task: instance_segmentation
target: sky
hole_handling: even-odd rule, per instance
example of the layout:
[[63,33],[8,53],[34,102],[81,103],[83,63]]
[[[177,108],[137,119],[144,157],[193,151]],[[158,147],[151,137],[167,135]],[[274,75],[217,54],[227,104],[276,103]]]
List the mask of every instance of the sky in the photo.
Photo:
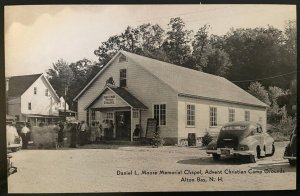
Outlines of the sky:
[[41,73],[45,73],[57,60],[62,59],[70,63],[86,58],[97,62],[97,57],[93,52],[99,47],[101,42],[105,41],[111,36],[119,34],[124,31],[127,26],[135,27],[144,23],[159,24],[164,30],[168,30],[168,24],[171,18],[177,17],[181,17],[185,23],[187,29],[195,32],[202,26],[206,24],[211,25],[211,34],[224,35],[232,28],[244,28],[267,27],[268,24],[283,31],[286,20],[296,20],[296,5],[238,5],[206,5],[200,4],[198,5],[50,5],[41,5],[5,6],[4,10],[5,52],[5,71],[6,77]]

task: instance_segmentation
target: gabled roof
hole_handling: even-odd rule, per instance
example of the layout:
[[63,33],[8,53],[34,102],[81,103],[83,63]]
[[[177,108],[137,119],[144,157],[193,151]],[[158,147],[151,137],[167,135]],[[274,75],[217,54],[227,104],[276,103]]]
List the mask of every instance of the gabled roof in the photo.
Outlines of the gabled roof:
[[154,75],[181,95],[186,96],[194,95],[202,98],[206,98],[210,99],[233,102],[258,106],[267,107],[267,105],[236,85],[231,82],[223,77],[218,76],[202,72],[160,61],[146,57],[123,51],[122,52],[123,54],[136,63]]
[[193,96],[203,98],[229,102],[236,103],[252,105],[254,106],[267,107],[267,105],[236,85],[229,81],[223,77],[218,76],[190,69],[161,61],[127,52],[123,51],[119,51],[111,60],[89,83],[73,100],[77,100],[81,95],[99,76],[113,61],[117,56],[121,53],[164,83],[171,88],[181,96]]
[[148,109],[147,106],[146,106],[140,101],[125,89],[121,87],[111,86],[106,86],[96,98],[89,104],[84,108],[86,109],[90,107],[102,96],[104,92],[109,89],[110,90],[116,94],[122,99],[130,106],[133,108],[138,109]]
[[32,74],[34,75],[30,75],[14,76],[9,78],[9,83],[8,96],[11,97],[17,97],[21,96],[34,82],[43,74]]
[[8,83],[9,84],[8,91],[8,97],[19,97],[35,82],[38,78],[43,77],[46,83],[52,92],[53,92],[55,100],[59,101],[59,98],[55,91],[45,76],[41,73],[42,74],[25,75],[17,76],[13,76],[9,78]]

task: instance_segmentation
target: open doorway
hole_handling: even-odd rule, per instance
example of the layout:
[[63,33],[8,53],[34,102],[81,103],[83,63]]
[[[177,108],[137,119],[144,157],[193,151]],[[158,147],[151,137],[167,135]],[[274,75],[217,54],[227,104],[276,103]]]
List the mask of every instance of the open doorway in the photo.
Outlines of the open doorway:
[[130,141],[131,137],[131,111],[119,111],[115,113],[116,125],[116,139],[122,140],[126,140]]

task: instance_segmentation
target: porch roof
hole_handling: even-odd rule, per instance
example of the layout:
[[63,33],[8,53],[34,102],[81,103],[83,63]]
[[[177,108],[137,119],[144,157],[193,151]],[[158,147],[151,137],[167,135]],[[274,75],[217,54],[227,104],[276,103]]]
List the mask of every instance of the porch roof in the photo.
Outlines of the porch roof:
[[131,107],[137,109],[148,109],[148,107],[146,106],[139,100],[125,89],[121,87],[111,86],[106,86],[96,98],[89,104],[84,108],[87,109],[94,105],[95,103],[102,95],[108,89],[112,91],[116,94],[123,100]]

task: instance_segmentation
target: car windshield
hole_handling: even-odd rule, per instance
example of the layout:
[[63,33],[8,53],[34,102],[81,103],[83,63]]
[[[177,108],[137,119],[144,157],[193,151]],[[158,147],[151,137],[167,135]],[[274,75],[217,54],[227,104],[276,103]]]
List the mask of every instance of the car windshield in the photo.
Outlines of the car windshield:
[[245,130],[246,128],[246,126],[240,125],[229,125],[231,126],[226,126],[221,129],[223,130]]

